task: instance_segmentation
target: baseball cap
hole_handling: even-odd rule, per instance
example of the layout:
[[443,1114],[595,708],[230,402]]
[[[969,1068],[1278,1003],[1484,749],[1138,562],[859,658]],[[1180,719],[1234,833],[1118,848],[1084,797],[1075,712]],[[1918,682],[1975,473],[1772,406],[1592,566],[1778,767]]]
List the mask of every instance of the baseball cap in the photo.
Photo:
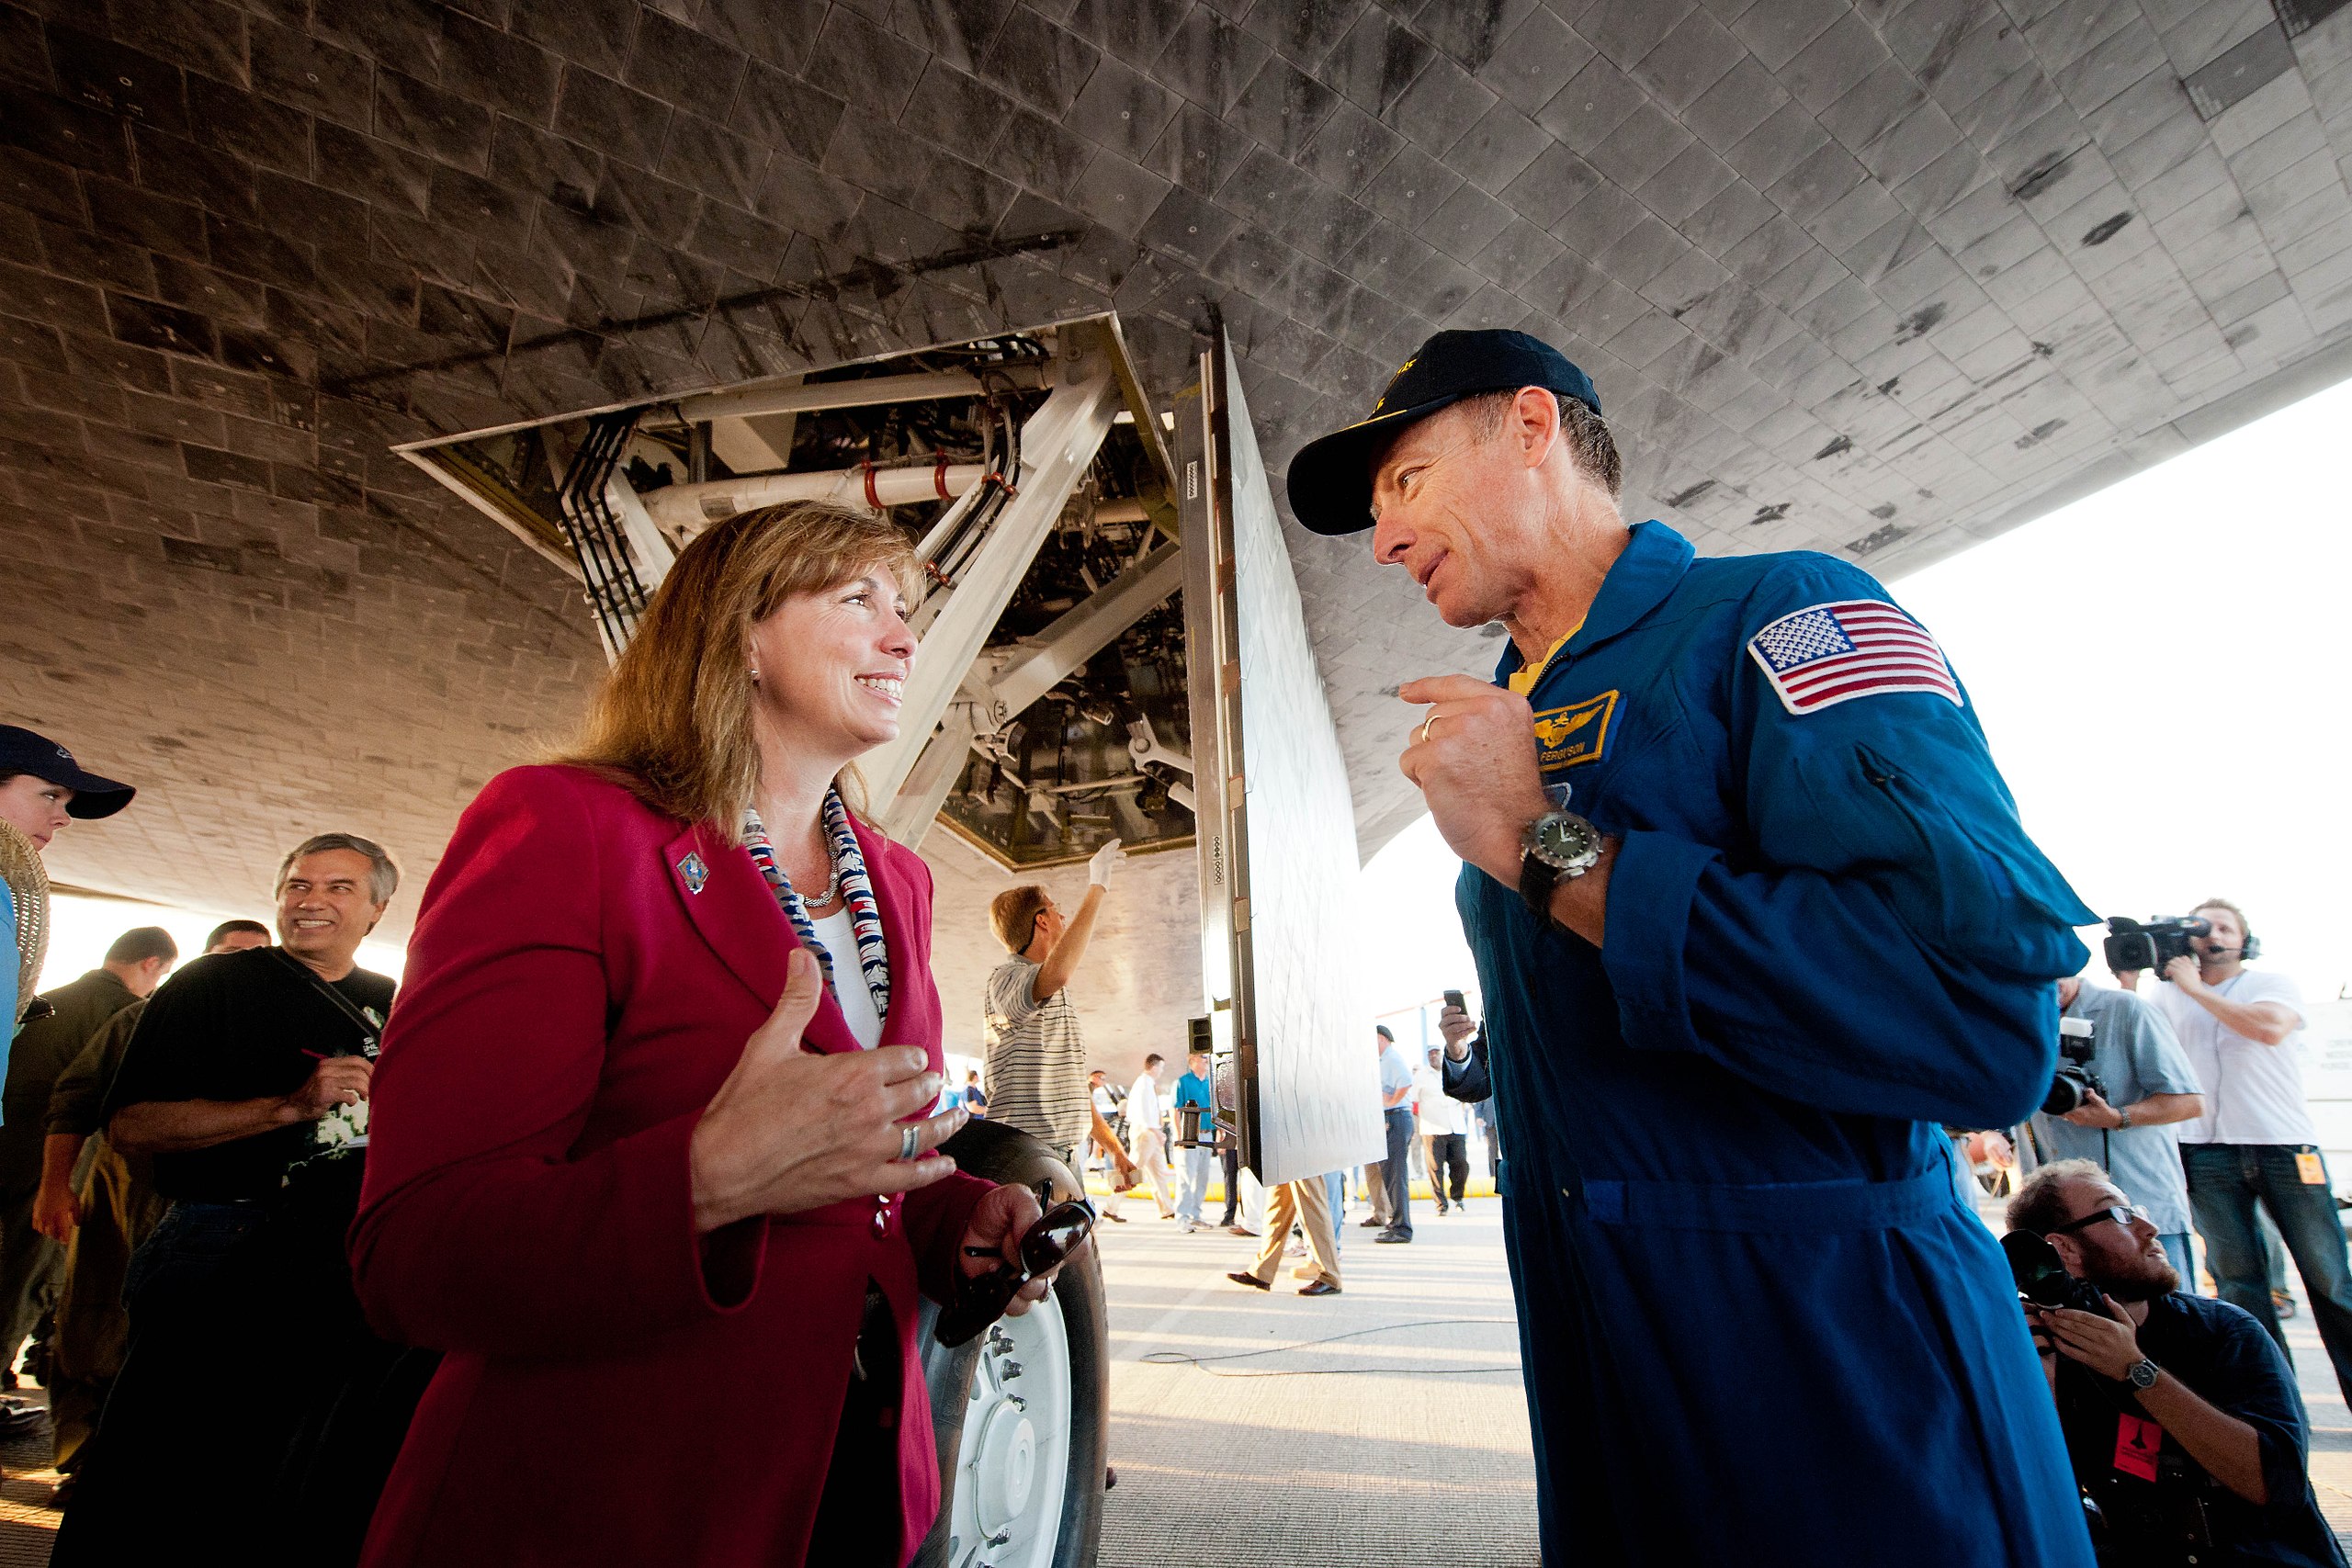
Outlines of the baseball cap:
[[24,773],[74,790],[74,796],[65,807],[69,816],[78,819],[95,819],[110,816],[130,803],[136,791],[131,786],[86,772],[78,765],[68,749],[29,729],[0,724],[0,773]]
[[1478,393],[1535,386],[1577,400],[1600,414],[1598,395],[1589,376],[1554,347],[1527,333],[1510,330],[1444,330],[1429,338],[1394,376],[1366,419],[1310,442],[1293,457],[1287,475],[1287,491],[1295,517],[1311,531],[1327,536],[1347,535],[1372,527],[1370,460],[1375,448],[1412,423]]

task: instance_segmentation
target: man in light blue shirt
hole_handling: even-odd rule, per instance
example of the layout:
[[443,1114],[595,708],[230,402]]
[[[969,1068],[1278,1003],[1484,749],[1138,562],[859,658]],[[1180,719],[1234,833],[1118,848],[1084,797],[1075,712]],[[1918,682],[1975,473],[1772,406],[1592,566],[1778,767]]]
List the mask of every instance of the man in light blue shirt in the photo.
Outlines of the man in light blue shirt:
[[1385,1139],[1385,1156],[1383,1172],[1387,1199],[1388,1224],[1374,1239],[1385,1244],[1409,1243],[1414,1237],[1410,1209],[1410,1153],[1415,1123],[1412,1104],[1414,1083],[1411,1063],[1385,1026],[1375,1026],[1380,1044],[1380,1076]]
[[2190,1213],[2175,1126],[2202,1113],[2200,1086],[2172,1025],[2162,1013],[2129,991],[2086,984],[2078,976],[2058,982],[2063,1018],[2087,1020],[2094,1029],[2090,1072],[2108,1092],[2089,1094],[2079,1107],[2060,1118],[2038,1111],[2027,1123],[2019,1156],[2028,1169],[2064,1159],[2086,1159],[2099,1165],[2154,1227],[2174,1267],[2185,1280],[2194,1280]]

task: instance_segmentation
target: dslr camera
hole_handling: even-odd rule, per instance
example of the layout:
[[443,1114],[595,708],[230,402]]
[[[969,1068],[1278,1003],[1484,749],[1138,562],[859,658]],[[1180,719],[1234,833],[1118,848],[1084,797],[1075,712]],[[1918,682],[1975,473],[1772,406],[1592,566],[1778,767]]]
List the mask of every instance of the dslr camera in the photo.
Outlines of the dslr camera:
[[2059,1021],[2059,1060],[2041,1110],[2052,1116],[2063,1116],[2082,1105],[2092,1092],[2104,1099],[2109,1098],[2106,1087],[2088,1066],[2095,1051],[2094,1024],[2087,1019],[2062,1018]]
[[2172,958],[2199,956],[2189,943],[2192,937],[2210,934],[2211,922],[2198,917],[2160,917],[2143,923],[2125,917],[2111,917],[2107,922],[2109,933],[2103,942],[2103,953],[2109,969],[2117,974],[2147,969],[2160,976]]

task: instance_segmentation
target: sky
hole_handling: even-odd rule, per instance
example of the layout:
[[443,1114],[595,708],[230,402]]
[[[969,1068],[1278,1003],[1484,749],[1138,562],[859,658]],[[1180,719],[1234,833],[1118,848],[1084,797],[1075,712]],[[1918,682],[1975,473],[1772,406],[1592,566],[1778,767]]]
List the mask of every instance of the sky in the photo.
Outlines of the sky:
[[[2295,977],[2310,1001],[2335,998],[2352,977],[2352,487],[2345,482],[2352,434],[2352,382],[2346,382],[1889,585],[1896,598],[1937,636],[1969,692],[2031,836],[2100,916],[2180,914],[2211,896],[2237,901],[2265,945],[2261,966]],[[1425,816],[1376,854],[1364,869],[1375,1014],[1413,1008],[1451,986],[1476,990],[1450,896],[1459,865]]]
[[[1970,691],[2028,829],[2094,910],[2144,919],[2221,895],[2242,904],[2265,944],[2264,966],[2296,977],[2309,1000],[2334,998],[2352,978],[2352,839],[2344,816],[2352,766],[2352,496],[2340,466],[2352,441],[2352,382],[2346,382],[1893,584],[1894,594],[1937,635]],[[1364,867],[1365,973],[1377,1016],[1419,1007],[1451,986],[1476,995],[1476,976],[1452,906],[1457,863],[1423,817]],[[50,984],[83,972],[128,925],[164,924],[189,952],[223,915],[61,896],[56,901]],[[397,976],[399,951],[369,943],[361,962]]]

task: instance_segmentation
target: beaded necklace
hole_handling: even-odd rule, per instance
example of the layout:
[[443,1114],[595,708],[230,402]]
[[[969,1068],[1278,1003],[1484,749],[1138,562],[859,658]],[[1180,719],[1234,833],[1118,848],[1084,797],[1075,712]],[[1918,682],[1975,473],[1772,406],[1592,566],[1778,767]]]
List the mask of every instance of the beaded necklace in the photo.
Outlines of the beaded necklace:
[[[888,954],[879,911],[861,849],[838,791],[828,790],[821,813],[833,879],[815,904],[822,906],[839,891],[845,899],[863,977],[871,995],[877,1019],[887,1020],[890,997]],[[838,1001],[840,994],[829,951],[817,936],[814,922],[808,912],[810,902],[796,891],[756,811],[746,807],[744,843],[803,945],[818,958],[827,986]]]

